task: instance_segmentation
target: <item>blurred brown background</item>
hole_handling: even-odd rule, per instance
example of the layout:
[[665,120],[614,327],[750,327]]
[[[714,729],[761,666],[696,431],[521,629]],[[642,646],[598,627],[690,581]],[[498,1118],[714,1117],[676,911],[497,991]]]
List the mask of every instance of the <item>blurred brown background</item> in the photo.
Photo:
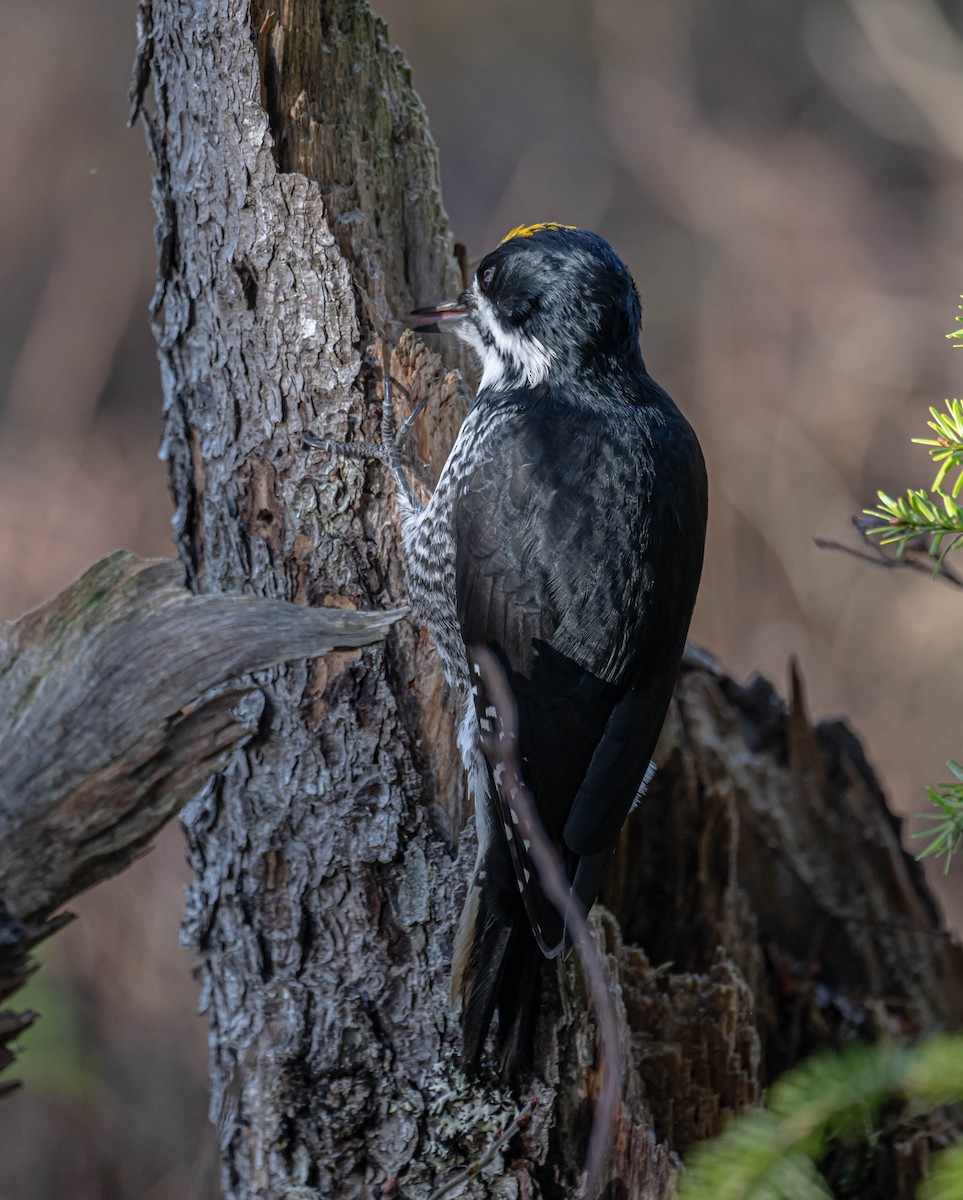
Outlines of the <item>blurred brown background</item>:
[[[920,577],[880,571],[814,547],[814,536],[849,539],[849,518],[883,489],[930,483],[928,458],[908,440],[923,433],[927,406],[955,393],[963,364],[945,340],[963,284],[963,9],[928,0],[534,0],[467,5],[441,0],[375,2],[408,56],[440,146],[446,203],[455,235],[479,256],[517,223],[551,219],[594,228],[611,240],[636,274],[645,307],[644,351],[651,371],[677,399],[700,433],[710,468],[712,507],[707,566],[692,635],[739,677],[759,670],[784,687],[788,656],[799,656],[814,714],[843,713],[863,738],[898,810],[913,814],[963,745],[962,596]],[[141,131],[124,129],[134,16],[129,0],[39,0],[7,10],[0,50],[0,298],[0,617],[14,616],[58,590],[97,557],[120,545],[148,554],[169,554],[169,501],[158,451],[161,396],[146,312],[154,274],[148,162]],[[204,1083],[205,1035],[186,956],[176,944],[184,869],[178,829],[170,829],[152,855],[75,906],[81,920],[51,943],[29,1002],[45,1012],[22,1061],[27,1090],[0,1106],[0,1197],[16,1200],[214,1196]]]

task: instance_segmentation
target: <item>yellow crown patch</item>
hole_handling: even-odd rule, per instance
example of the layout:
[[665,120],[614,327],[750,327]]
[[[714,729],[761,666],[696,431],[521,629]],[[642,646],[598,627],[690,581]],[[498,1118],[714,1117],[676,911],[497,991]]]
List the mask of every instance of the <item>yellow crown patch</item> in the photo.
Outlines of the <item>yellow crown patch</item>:
[[501,240],[500,245],[516,237],[530,237],[537,232],[544,229],[555,230],[564,229],[573,230],[578,227],[552,222],[544,222],[530,225],[521,225],[513,229]]

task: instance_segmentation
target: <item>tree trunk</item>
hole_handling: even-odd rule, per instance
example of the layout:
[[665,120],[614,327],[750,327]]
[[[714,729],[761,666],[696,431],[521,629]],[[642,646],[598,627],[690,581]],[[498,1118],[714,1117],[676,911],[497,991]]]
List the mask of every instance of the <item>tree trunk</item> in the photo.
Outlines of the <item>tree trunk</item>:
[[[482,1155],[500,1126],[530,1094],[540,1101],[531,1123],[470,1184],[472,1196],[575,1196],[598,1076],[594,1031],[576,962],[547,970],[532,1086],[520,1095],[460,1075],[448,992],[450,949],[474,852],[463,783],[438,663],[422,632],[404,621],[380,650],[285,666],[256,676],[267,702],[258,732],[183,816],[196,875],[184,927],[196,950],[210,1032],[212,1104],[228,1197],[367,1197],[376,1189],[420,1198]],[[142,1],[134,110],[152,74],[155,104],[145,123],[157,166],[159,281],[151,315],[160,350],[177,539],[193,587],[202,592],[243,591],[307,602],[389,608],[404,600],[392,483],[380,465],[306,455],[300,447],[306,429],[338,440],[378,440],[380,336],[393,315],[455,293],[461,284],[439,194],[437,158],[404,62],[362,0]],[[741,691],[709,664],[686,666],[660,752],[658,783],[626,832],[603,910],[592,918],[616,991],[625,1062],[605,1194],[641,1200],[671,1195],[679,1151],[715,1130],[721,1116],[756,1098],[773,1071],[864,1021],[928,1030],[960,1017],[960,1000],[949,983],[959,966],[852,735],[810,729],[797,695],[790,715],[764,687]],[[408,334],[392,353],[392,372],[407,405],[431,397],[418,429],[417,453],[436,476],[463,411],[454,377]]]

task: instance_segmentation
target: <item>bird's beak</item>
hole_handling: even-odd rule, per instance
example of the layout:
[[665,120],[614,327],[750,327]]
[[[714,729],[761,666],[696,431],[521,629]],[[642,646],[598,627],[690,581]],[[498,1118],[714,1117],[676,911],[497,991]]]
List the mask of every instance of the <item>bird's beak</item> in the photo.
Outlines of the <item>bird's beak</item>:
[[402,319],[402,323],[411,328],[426,328],[435,327],[465,318],[470,314],[463,297],[455,300],[446,301],[434,306],[418,309]]

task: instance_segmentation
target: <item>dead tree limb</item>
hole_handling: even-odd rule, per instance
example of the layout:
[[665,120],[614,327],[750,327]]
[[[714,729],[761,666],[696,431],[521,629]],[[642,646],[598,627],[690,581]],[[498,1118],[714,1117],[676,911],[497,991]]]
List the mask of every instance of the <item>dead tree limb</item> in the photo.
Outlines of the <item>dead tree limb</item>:
[[[0,713],[4,713],[0,753],[0,1001],[22,984],[30,970],[28,951],[69,918],[53,915],[66,900],[125,867],[167,820],[226,762],[232,750],[257,732],[264,700],[253,686],[220,687],[232,678],[294,658],[308,658],[365,645],[382,638],[401,613],[361,613],[332,608],[313,609],[251,596],[194,596],[182,585],[183,569],[171,561],[143,561],[120,551],[98,563],[53,601],[15,621],[0,625]],[[12,1060],[7,1043],[29,1023],[29,1014],[0,1013],[0,1070]]]

